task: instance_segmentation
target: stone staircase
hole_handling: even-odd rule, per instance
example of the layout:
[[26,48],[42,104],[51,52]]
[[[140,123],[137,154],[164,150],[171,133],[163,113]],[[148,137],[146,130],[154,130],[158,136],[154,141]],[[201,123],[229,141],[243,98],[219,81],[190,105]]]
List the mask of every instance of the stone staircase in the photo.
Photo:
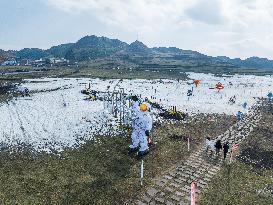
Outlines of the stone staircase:
[[[197,187],[196,191],[197,195],[197,200],[196,204],[198,204],[198,196],[202,190],[206,189],[207,185],[221,168],[224,161],[222,157],[216,156],[208,156],[205,152],[205,148],[202,148],[190,155],[190,156],[185,162],[173,170],[170,171],[165,175],[159,179],[155,179],[152,187],[147,188],[146,193],[140,197],[140,199],[134,204],[143,205],[148,205],[162,204],[173,205],[177,204],[182,205],[190,205],[190,196],[191,182],[194,181],[197,183]],[[260,102],[257,102],[252,108],[246,116],[239,122],[230,127],[226,132],[217,137],[217,139],[221,139],[222,142],[229,141],[230,145],[233,143],[239,144],[247,137],[257,124],[261,118],[259,107],[260,107]]]

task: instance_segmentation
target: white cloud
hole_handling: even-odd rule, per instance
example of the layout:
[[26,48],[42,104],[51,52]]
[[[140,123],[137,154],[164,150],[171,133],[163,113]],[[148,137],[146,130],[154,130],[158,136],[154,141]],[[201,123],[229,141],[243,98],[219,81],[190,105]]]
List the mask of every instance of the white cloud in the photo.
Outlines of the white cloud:
[[106,23],[111,24],[117,25],[131,29],[144,29],[151,30],[150,29],[158,28],[171,22],[173,23],[177,21],[182,14],[183,16],[183,11],[191,5],[192,5],[195,0],[184,0],[186,1],[174,0],[165,1],[159,0],[115,0],[111,1],[107,0],[48,0],[50,4],[60,9],[65,11],[74,13],[81,12],[91,12],[99,18]]
[[222,13],[222,5],[220,1],[218,0],[208,0],[210,1],[204,0],[199,0],[194,6],[187,10],[186,9],[186,14],[194,20],[202,22],[209,24],[221,24],[225,22],[226,20],[225,16]]
[[167,45],[196,50],[212,55],[228,55],[232,57],[238,56],[243,58],[254,55],[258,55],[273,58],[273,1],[269,0],[170,0],[102,0],[48,0],[49,5],[69,13],[78,14],[91,14],[101,21],[108,27],[120,28],[121,32],[138,32],[145,43],[151,46]]

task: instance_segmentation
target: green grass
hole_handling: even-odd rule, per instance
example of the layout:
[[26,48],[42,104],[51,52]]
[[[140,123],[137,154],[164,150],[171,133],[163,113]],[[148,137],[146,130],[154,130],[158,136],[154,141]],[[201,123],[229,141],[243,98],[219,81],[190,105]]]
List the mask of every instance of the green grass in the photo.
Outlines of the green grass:
[[[1,153],[1,162],[0,175],[1,181],[0,190],[1,202],[4,204],[118,204],[123,203],[127,200],[135,197],[134,193],[141,191],[139,176],[140,161],[134,156],[127,155],[127,147],[130,143],[129,136],[119,136],[109,138],[101,137],[97,139],[102,143],[100,144],[90,141],[79,148],[75,149],[68,149],[64,151],[59,155],[49,154],[41,154],[37,156],[33,156],[33,152],[19,152],[17,151],[13,154],[5,154]],[[145,184],[149,183],[149,180],[167,166],[170,163],[164,164],[166,160],[170,162],[174,160],[178,160],[184,151],[185,151],[180,141],[172,142],[168,140],[163,145],[156,148],[145,159]],[[173,149],[168,148],[170,145]]]
[[272,154],[273,152],[273,129],[272,125],[273,119],[273,115],[269,111],[269,107],[264,107],[262,110],[263,116],[257,128],[255,128],[245,142],[240,145],[238,155],[235,162],[230,165],[226,164],[221,171],[209,185],[209,189],[202,193],[199,197],[199,204],[204,205],[269,205],[273,204],[273,194],[258,193],[259,191],[269,186],[273,186]]
[[209,185],[209,189],[201,195],[199,201],[198,201],[200,205],[263,205],[268,205],[273,204],[273,197],[265,196],[267,195],[258,194],[258,191],[262,189],[268,185],[273,185],[272,179],[271,179],[269,173],[265,174],[265,173],[261,175],[256,173],[251,166],[238,162],[236,162],[230,165],[226,165],[219,175]]
[[[152,183],[152,179],[163,174],[177,165],[190,154],[187,150],[187,141],[182,136],[189,136],[190,132],[193,140],[192,149],[197,148],[203,141],[203,137],[206,132],[214,133],[216,127],[219,133],[227,128],[230,124],[222,124],[220,120],[227,121],[227,117],[219,116],[219,121],[213,123],[209,122],[205,118],[201,118],[195,122],[187,124],[173,124],[164,123],[155,127],[152,133],[156,144],[144,159],[145,174],[144,183],[144,187],[140,186],[139,174],[141,161],[134,155],[127,155],[127,148],[130,143],[130,129],[123,135],[114,137],[100,136],[96,137],[96,142],[91,140],[77,148],[68,148],[58,154],[37,153],[29,147],[14,147],[13,149],[3,150],[0,153],[0,204],[10,205],[17,204],[23,205],[28,204],[106,204],[131,204],[134,199]],[[182,137],[180,138],[172,138],[174,134]],[[205,128],[198,131],[199,127]]]

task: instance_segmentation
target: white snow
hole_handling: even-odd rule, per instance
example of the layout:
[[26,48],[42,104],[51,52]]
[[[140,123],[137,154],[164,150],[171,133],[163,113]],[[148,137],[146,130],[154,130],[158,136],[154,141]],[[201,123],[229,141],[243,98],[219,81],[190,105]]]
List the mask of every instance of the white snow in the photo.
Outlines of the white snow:
[[[13,100],[6,104],[2,104],[0,108],[1,117],[0,126],[0,139],[6,143],[13,144],[17,141],[24,142],[31,144],[38,149],[46,150],[50,147],[54,147],[56,149],[60,149],[64,146],[71,146],[77,143],[77,140],[82,141],[85,139],[90,139],[93,134],[116,134],[116,126],[110,127],[115,124],[113,117],[106,112],[104,112],[103,106],[103,102],[99,101],[90,102],[83,99],[84,95],[79,92],[84,87],[75,79],[66,80],[62,79],[46,79],[45,83],[40,83],[36,84],[32,83],[26,83],[21,86],[26,87],[32,90],[54,89],[61,87],[59,90],[50,92],[43,92],[37,93],[29,97],[21,97]],[[64,101],[68,105],[64,107]]]
[[[254,104],[256,100],[252,97],[266,97],[269,91],[272,91],[273,83],[273,77],[269,76],[237,75],[233,76],[217,77],[211,74],[192,73],[188,73],[189,78],[201,80],[201,84],[197,88],[191,84],[192,80],[178,82],[173,80],[125,80],[119,83],[119,87],[125,88],[125,93],[133,93],[139,95],[143,98],[148,97],[149,99],[154,98],[152,102],[158,102],[166,107],[177,106],[177,110],[186,111],[192,113],[222,113],[234,115],[239,111],[243,112],[243,113],[248,111],[241,106],[245,101],[248,108]],[[222,90],[218,91],[214,89],[208,89],[214,87],[217,82],[221,82],[226,87]],[[230,97],[236,95],[236,103],[232,105],[229,102]],[[92,85],[92,89],[103,89],[100,83]],[[193,94],[188,101],[187,91],[193,88]],[[233,85],[228,85],[230,81]]]
[[[191,84],[192,80],[187,81],[163,80],[115,80],[87,79],[88,78],[74,79],[54,79],[50,78],[30,80],[20,86],[36,92],[29,97],[20,97],[9,102],[0,104],[0,141],[10,144],[14,144],[18,141],[29,143],[33,145],[37,150],[49,150],[50,147],[61,150],[65,146],[71,146],[81,143],[97,134],[106,134],[115,135],[118,131],[117,121],[103,108],[103,102],[99,101],[86,101],[80,91],[90,83],[93,90],[106,91],[108,86],[110,86],[110,92],[114,89],[124,88],[126,93],[141,95],[142,98],[147,97],[153,101],[161,104],[165,107],[176,106],[178,110],[194,113],[200,112],[205,113],[224,113],[233,115],[239,111],[246,112],[248,111],[242,107],[243,102],[247,102],[249,108],[255,101],[254,97],[265,97],[270,90],[272,93],[273,79],[271,76],[262,76],[240,75],[220,77],[216,77],[211,74],[188,73],[191,79],[198,79],[202,82],[197,88]],[[219,92],[217,90],[208,88],[214,87],[217,82],[223,83],[226,87]],[[230,97],[236,95],[236,103],[232,105],[228,102]],[[193,95],[188,100],[187,91],[193,87]],[[228,85],[230,81],[233,85]],[[63,106],[65,102],[68,106]]]

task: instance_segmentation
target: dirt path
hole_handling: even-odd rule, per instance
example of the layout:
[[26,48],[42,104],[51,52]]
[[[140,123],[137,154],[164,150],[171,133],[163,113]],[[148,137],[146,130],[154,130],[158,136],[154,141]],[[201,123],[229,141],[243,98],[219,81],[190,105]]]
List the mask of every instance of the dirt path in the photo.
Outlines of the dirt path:
[[[179,166],[172,170],[162,177],[154,180],[153,186],[147,188],[145,194],[140,197],[136,204],[143,205],[165,204],[170,205],[175,204],[186,205],[190,204],[190,186],[192,181],[195,181],[197,184],[197,201],[198,199],[198,195],[202,190],[206,189],[207,185],[212,179],[215,174],[221,169],[221,165],[225,162],[221,157],[215,157],[217,156],[208,157],[205,153],[205,149],[201,148],[190,156],[186,161]],[[224,133],[217,137],[223,141],[221,142],[227,141],[238,144],[248,136],[253,129],[258,123],[261,118],[260,107],[260,103],[258,103],[253,106],[248,115],[243,118],[241,122],[234,124]]]

